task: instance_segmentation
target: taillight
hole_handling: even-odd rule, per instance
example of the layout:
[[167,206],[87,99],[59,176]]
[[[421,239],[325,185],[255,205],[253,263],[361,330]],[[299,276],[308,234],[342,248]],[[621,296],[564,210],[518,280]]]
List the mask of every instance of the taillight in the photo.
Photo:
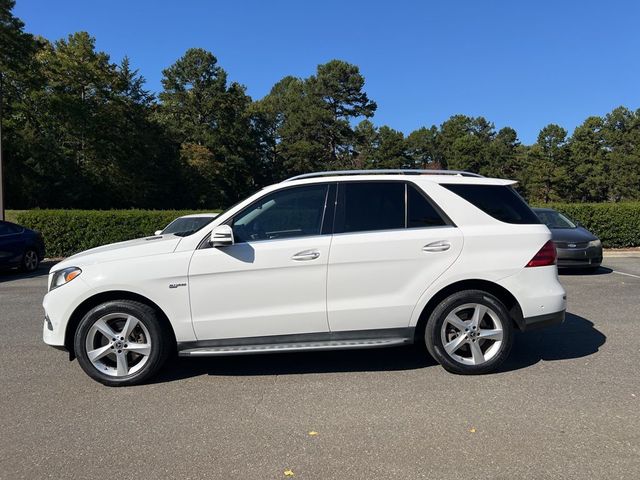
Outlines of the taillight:
[[543,246],[536,254],[528,263],[525,267],[532,267],[547,266],[556,264],[557,254],[555,246],[551,240],[548,240]]

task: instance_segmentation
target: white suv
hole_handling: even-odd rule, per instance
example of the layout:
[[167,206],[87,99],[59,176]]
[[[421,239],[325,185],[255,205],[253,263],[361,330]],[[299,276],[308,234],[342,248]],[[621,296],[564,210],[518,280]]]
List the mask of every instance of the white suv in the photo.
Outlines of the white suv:
[[44,342],[68,350],[90,377],[111,386],[139,384],[155,374],[175,350],[180,356],[206,356],[312,350],[382,347],[424,343],[429,353],[448,371],[464,374],[485,373],[496,369],[509,354],[515,329],[526,330],[563,321],[567,297],[557,278],[555,250],[548,230],[512,187],[513,181],[486,178],[464,172],[443,171],[389,170],[315,173],[299,176],[266,188],[219,215],[212,223],[186,236],[162,235],[109,245],[79,253],[55,265],[49,276],[49,291],[44,299]]

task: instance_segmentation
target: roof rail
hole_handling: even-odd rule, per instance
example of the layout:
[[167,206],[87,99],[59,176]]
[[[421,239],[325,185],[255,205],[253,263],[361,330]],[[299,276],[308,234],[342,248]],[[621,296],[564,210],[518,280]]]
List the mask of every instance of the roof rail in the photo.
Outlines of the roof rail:
[[483,178],[482,175],[464,171],[450,170],[415,169],[372,169],[370,170],[353,170],[331,171],[309,173],[295,176],[284,180],[284,182],[303,179],[314,178],[329,176],[358,175],[394,174],[407,175],[454,175],[468,177],[476,177]]

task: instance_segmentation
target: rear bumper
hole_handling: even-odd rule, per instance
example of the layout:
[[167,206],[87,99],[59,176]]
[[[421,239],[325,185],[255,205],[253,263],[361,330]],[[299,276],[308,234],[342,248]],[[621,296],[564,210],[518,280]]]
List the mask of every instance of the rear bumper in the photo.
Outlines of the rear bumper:
[[553,313],[524,318],[521,320],[521,324],[519,326],[521,331],[528,331],[546,327],[564,322],[565,318],[565,310],[561,310]]
[[42,244],[38,246],[38,256],[41,262],[45,257],[46,255],[46,252],[44,244]]
[[555,265],[537,267],[524,268],[514,275],[504,278],[497,282],[514,296],[520,307],[520,312],[516,312],[519,319],[515,319],[522,330],[524,320],[552,314],[558,312],[563,312],[566,308],[566,292],[558,280],[557,269]]

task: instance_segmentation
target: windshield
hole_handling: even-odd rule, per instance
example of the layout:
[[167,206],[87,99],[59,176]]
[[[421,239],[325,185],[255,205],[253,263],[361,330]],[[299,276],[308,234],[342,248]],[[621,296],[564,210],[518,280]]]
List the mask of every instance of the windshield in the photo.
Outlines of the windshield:
[[537,210],[536,213],[542,222],[547,225],[548,228],[553,229],[572,229],[577,227],[577,225],[564,215],[556,211],[552,210]]
[[162,232],[162,234],[174,234],[180,236],[188,236],[202,228],[213,221],[215,217],[188,217],[186,218],[179,218],[170,223]]

